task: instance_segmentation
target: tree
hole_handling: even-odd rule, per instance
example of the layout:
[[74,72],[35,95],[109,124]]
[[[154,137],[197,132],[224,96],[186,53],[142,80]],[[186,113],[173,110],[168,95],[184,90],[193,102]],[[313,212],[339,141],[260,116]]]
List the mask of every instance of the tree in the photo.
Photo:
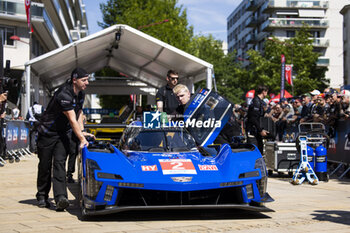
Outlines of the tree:
[[[208,36],[195,36],[192,40],[190,53],[214,65],[215,80],[217,87],[218,93],[224,96],[234,103],[239,103],[243,92],[239,85],[238,74],[239,76],[241,71],[238,65],[234,61],[234,54],[225,55],[222,49],[222,41],[214,39],[212,35]],[[200,82],[199,86],[204,87],[204,82]]]
[[[262,54],[257,51],[251,50],[247,52],[250,64],[248,68],[248,75],[241,77],[240,84],[246,92],[247,90],[253,89],[262,84],[263,84],[269,87],[271,92],[276,93],[280,92],[281,68],[281,54],[284,54],[286,59],[286,64],[293,64],[293,74],[296,78],[293,80],[294,86],[294,91],[295,95],[300,95],[314,89],[322,90],[327,86],[329,81],[325,77],[326,68],[317,66],[317,61],[320,54],[313,51],[311,35],[308,32],[308,27],[304,26],[301,30],[297,32],[295,37],[284,41],[281,41],[276,38],[266,41],[264,53]],[[292,87],[286,84],[286,90],[291,91]]]
[[[222,47],[222,42],[214,39],[212,35],[206,36],[193,36],[193,27],[188,25],[187,18],[187,11],[181,6],[177,8],[177,0],[155,0],[151,1],[141,0],[110,0],[103,4],[99,4],[103,14],[103,23],[99,22],[100,27],[105,28],[115,24],[126,24],[139,29],[148,34],[204,60],[214,65],[216,81],[219,93],[225,96],[235,103],[239,102],[243,93],[240,88],[238,76],[245,71],[240,70],[236,63],[233,62],[233,55],[225,56]],[[203,81],[199,86],[204,86]],[[164,19],[169,20],[165,23]],[[164,22],[160,24],[157,22]]]
[[[107,3],[99,4],[103,15],[103,23],[98,23],[101,27],[105,28],[115,24],[126,24],[137,29],[141,30],[145,33],[172,45],[182,50],[187,51],[193,35],[193,27],[188,25],[186,9],[183,9],[183,6],[177,7],[177,0],[154,0],[150,1],[144,0],[108,0]],[[159,22],[163,22],[165,23],[157,24]],[[148,25],[154,25],[152,26],[146,26]]]

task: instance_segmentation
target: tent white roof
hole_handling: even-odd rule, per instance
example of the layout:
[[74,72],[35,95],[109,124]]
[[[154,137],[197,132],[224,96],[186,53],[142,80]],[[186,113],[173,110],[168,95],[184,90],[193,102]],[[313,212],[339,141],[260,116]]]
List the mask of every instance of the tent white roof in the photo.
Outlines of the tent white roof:
[[[101,31],[64,46],[35,58],[25,63],[26,69],[43,82],[45,87],[51,90],[60,85],[69,78],[72,70],[76,67],[81,67],[85,69],[90,73],[95,72],[107,66],[130,77],[143,82],[152,87],[158,88],[166,84],[165,76],[168,70],[173,69],[178,71],[182,83],[192,83],[207,79],[207,87],[211,89],[211,77],[213,65],[174,47],[146,34],[127,25],[115,25]],[[120,33],[120,41],[116,40],[116,33]],[[30,82],[31,78],[27,76],[27,81]],[[94,93],[91,89],[89,92]],[[25,102],[29,103],[30,99]]]

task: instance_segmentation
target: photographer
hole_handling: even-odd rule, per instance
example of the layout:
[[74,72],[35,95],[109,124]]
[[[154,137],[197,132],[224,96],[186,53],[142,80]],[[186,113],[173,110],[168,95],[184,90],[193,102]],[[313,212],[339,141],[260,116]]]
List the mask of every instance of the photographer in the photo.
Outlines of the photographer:
[[5,161],[6,157],[6,140],[3,136],[2,130],[3,132],[4,119],[6,115],[5,107],[5,103],[7,99],[7,92],[0,94],[0,104],[1,108],[0,117],[0,157],[4,159]]
[[0,102],[1,104],[5,101],[7,100],[7,93],[3,93],[1,94],[0,95]]

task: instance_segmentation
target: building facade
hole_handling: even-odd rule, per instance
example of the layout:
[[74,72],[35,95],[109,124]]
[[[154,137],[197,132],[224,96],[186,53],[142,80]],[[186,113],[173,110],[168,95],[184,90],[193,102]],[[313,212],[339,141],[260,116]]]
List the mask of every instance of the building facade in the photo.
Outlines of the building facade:
[[344,85],[350,85],[350,4],[349,4],[345,6],[344,6],[340,12],[343,16],[343,46],[344,74]]
[[[25,69],[24,64],[29,60],[38,56],[63,46],[88,35],[88,26],[85,8],[82,0],[31,0],[31,19],[33,30],[30,37],[30,31],[27,22],[25,7],[25,0],[0,0],[0,34],[3,40],[4,57],[4,61],[10,61],[11,74],[12,78],[17,77],[22,84],[25,81],[23,75]],[[34,79],[31,88],[31,99],[39,102],[43,104],[44,88],[42,83]],[[23,102],[13,103],[17,105],[22,105],[22,109],[26,109]]]
[[243,0],[240,4],[230,15],[227,19],[227,28],[228,52],[237,51],[238,58],[243,61],[243,64],[248,64],[246,57],[246,52],[251,49],[262,51],[264,47],[264,41],[268,38],[273,36],[282,41],[295,36],[296,31],[302,27],[304,23],[308,25],[313,39],[314,51],[321,54],[318,61],[318,66],[327,66],[326,78],[330,79],[330,87],[338,88],[344,84],[343,73],[343,51],[342,47],[343,41],[342,16],[339,12],[349,0],[338,0],[334,1],[326,0]]

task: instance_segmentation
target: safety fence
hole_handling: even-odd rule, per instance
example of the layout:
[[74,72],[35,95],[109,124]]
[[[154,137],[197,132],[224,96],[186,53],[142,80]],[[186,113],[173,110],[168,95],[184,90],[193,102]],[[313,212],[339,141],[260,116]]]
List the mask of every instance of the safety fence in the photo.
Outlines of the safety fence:
[[30,156],[31,152],[29,150],[29,145],[30,141],[29,137],[30,131],[30,123],[26,121],[14,120],[10,121],[5,121],[2,127],[1,149],[0,166],[6,164],[5,158],[10,162],[14,161],[19,162],[22,157],[26,156]]
[[[332,133],[328,133],[329,137],[328,160],[334,162],[348,164],[350,164],[350,118],[343,118],[338,120],[334,125],[334,129],[331,129]],[[283,134],[283,142],[295,142],[298,136],[298,124],[294,123],[292,124],[288,124],[285,128]],[[276,128],[276,124],[269,118],[263,118],[260,123],[262,127],[270,132],[273,137],[269,140],[275,141],[275,138],[278,133]],[[330,131],[330,125],[325,125],[327,131]]]

